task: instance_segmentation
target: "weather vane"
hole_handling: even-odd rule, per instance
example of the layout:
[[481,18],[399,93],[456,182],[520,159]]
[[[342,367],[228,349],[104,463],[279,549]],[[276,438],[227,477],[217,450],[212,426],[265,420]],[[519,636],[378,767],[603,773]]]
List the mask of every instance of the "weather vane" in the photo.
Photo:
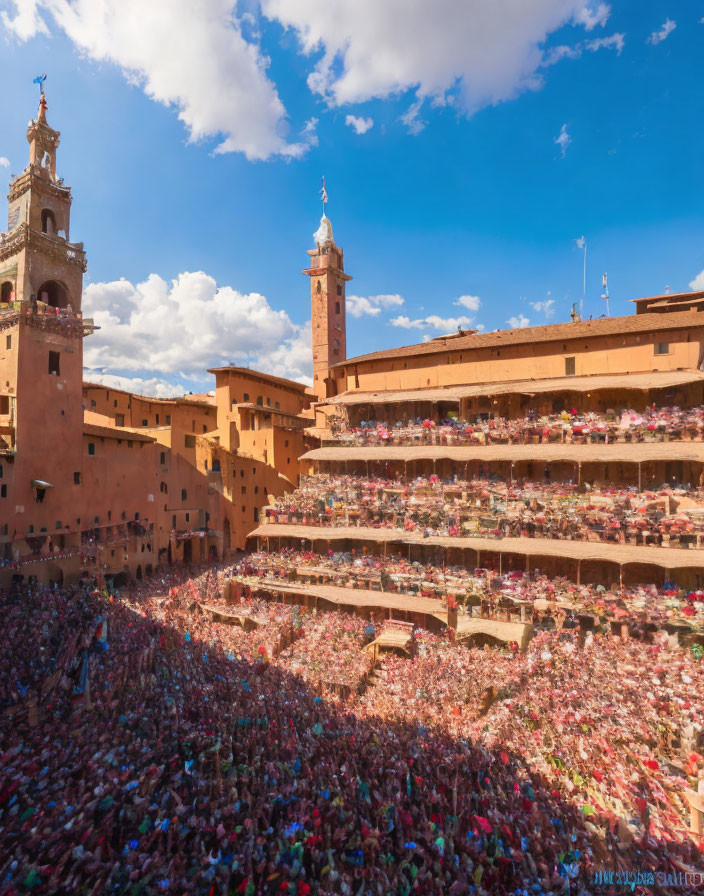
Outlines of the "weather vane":
[[32,83],[39,85],[40,95],[44,94],[44,83],[47,78],[47,74],[45,73],[34,78]]

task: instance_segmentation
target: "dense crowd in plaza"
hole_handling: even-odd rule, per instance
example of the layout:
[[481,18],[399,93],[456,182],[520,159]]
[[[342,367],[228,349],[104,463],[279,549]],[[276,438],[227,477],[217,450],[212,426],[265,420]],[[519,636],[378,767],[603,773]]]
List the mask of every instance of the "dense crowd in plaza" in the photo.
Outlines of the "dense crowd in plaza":
[[497,477],[442,481],[436,474],[409,481],[318,473],[308,477],[296,491],[280,497],[274,505],[265,509],[267,522],[323,526],[367,526],[442,536],[531,537],[699,548],[704,530],[704,489],[671,484],[652,491],[617,485],[579,486],[571,482],[552,482],[547,468],[544,481],[515,480],[509,483]]
[[350,425],[340,418],[331,418],[331,427],[335,436],[342,444],[363,447],[414,445],[528,445],[546,443],[573,444],[605,444],[617,442],[676,441],[701,441],[704,433],[704,405],[685,409],[676,407],[658,407],[654,405],[645,411],[629,411],[599,413],[592,411],[582,412],[574,408],[555,414],[544,414],[534,411],[523,417],[513,418],[484,414],[467,420],[454,416],[436,420],[420,417],[395,421],[362,420],[358,425]]
[[[701,777],[704,665],[689,652],[668,650],[662,640],[646,644],[596,633],[581,643],[575,631],[541,633],[526,652],[465,649],[420,631],[417,659],[386,658],[375,685],[340,702],[310,686],[360,654],[361,622],[337,612],[313,613],[265,603],[240,591],[227,606],[220,596],[222,585],[239,571],[233,567],[180,584],[166,576],[111,597],[97,589],[19,588],[2,596],[2,612],[17,617],[42,604],[47,630],[57,645],[85,623],[76,656],[67,662],[60,685],[48,698],[37,723],[2,724],[0,737],[0,893],[257,894],[504,894],[587,892],[599,867],[670,871],[703,867],[702,841],[687,832],[685,785],[696,788]],[[202,607],[218,606],[259,622],[255,632],[210,618]],[[271,657],[265,645],[297,628],[292,645]],[[20,667],[3,664],[0,679],[5,694]],[[80,609],[67,626],[61,613],[75,602]],[[89,687],[77,696],[86,656]],[[42,643],[28,640],[30,661]]]

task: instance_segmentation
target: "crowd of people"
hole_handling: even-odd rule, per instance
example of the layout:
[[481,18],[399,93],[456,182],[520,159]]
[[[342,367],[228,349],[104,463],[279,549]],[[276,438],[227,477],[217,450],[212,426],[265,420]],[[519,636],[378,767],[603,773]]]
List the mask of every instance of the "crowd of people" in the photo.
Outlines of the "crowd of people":
[[[38,607],[44,608],[40,631],[25,640],[26,666],[2,664],[0,684],[7,695],[18,673],[36,682],[53,664],[35,655],[48,643],[52,658],[60,657],[62,642],[80,633],[80,648],[62,669],[60,684],[42,703],[37,719],[0,727],[0,895],[13,894],[265,894],[379,896],[591,893],[599,869],[689,873],[704,868],[703,840],[689,831],[685,789],[701,786],[704,663],[660,640],[647,644],[598,632],[584,639],[569,630],[539,633],[526,652],[467,649],[420,630],[416,659],[384,658],[372,687],[339,700],[314,686],[364,656],[361,622],[351,617],[268,604],[226,584],[239,580],[236,567],[206,571],[193,581],[167,574],[112,595],[88,582],[74,589],[21,584],[0,596],[2,613],[13,618],[17,635],[30,631]],[[266,647],[288,631],[293,640],[276,655]],[[226,611],[257,622],[256,629],[226,621]]]
[[395,422],[371,420],[351,425],[331,417],[331,427],[336,439],[344,445],[370,447],[428,445],[467,445],[569,443],[573,444],[658,441],[701,441],[704,436],[704,405],[687,408],[653,406],[642,412],[631,410],[604,412],[582,412],[575,408],[558,413],[542,414],[534,411],[523,417],[513,418],[483,414],[467,420],[452,415],[438,421],[428,418],[403,419]]
[[358,526],[398,529],[442,536],[531,537],[691,548],[700,548],[704,531],[704,489],[669,484],[652,491],[617,485],[596,487],[551,481],[548,469],[544,481],[506,481],[496,476],[463,480],[456,476],[446,482],[435,474],[406,482],[402,480],[321,473],[309,476],[294,492],[282,496],[265,510],[267,522],[323,526]]
[[468,569],[462,566],[432,562],[409,561],[403,556],[374,557],[363,551],[331,552],[325,557],[308,550],[284,549],[279,551],[252,553],[232,568],[232,574],[254,593],[268,584],[275,590],[277,583],[314,583],[437,599],[443,606],[451,601],[472,615],[485,614],[493,618],[522,619],[540,628],[569,627],[577,616],[589,615],[607,632],[614,624],[627,626],[633,635],[642,638],[653,631],[676,627],[704,630],[704,592],[679,588],[669,581],[658,587],[653,584],[608,589],[598,584],[577,584],[566,578],[549,577],[536,568],[530,573],[516,570]]

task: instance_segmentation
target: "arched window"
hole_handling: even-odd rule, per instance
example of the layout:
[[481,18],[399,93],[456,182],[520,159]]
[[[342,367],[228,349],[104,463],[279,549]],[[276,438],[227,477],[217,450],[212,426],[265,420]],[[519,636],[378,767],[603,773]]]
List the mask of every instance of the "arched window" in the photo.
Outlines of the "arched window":
[[317,281],[316,291],[319,295],[321,293],[321,280]]
[[65,308],[68,304],[68,294],[65,286],[57,281],[51,280],[41,285],[38,291],[38,300],[50,306],[60,308]]
[[41,215],[42,232],[51,235],[56,234],[56,223],[53,211],[49,209],[43,209]]
[[9,303],[12,299],[14,290],[12,281],[4,281],[0,287],[0,301],[4,303]]

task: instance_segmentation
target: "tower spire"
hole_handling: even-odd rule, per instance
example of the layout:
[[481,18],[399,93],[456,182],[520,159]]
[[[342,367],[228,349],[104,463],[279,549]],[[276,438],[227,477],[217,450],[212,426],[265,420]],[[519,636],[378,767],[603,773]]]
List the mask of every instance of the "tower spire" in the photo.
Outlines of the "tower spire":
[[46,111],[48,107],[43,89],[40,98],[38,114],[38,122],[42,123],[46,123]]
[[43,73],[33,79],[33,83],[37,84],[40,92],[40,96],[38,118],[38,122],[46,122],[46,116],[47,104],[45,95],[44,84],[47,78],[47,74]]
[[328,201],[328,196],[326,188],[325,180],[325,176],[323,174],[322,179],[322,187],[319,193],[321,197],[323,206],[323,217],[326,217],[326,211],[325,207]]

